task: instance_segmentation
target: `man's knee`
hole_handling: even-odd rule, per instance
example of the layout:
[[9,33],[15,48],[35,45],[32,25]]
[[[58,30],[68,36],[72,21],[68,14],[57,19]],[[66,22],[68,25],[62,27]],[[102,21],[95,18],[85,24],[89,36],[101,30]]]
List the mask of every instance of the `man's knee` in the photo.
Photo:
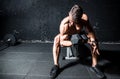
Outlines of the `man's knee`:
[[70,36],[69,35],[66,35],[62,36],[60,40],[60,44],[62,47],[67,46],[71,46],[70,41]]
[[61,48],[62,47],[64,47],[64,44],[62,40],[60,43]]

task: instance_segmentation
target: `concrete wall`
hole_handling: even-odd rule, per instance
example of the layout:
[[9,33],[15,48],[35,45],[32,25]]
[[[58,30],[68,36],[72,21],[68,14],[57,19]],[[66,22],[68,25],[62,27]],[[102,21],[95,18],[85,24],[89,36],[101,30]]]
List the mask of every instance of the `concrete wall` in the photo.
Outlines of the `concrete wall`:
[[68,15],[68,12],[73,5],[75,4],[79,4],[83,7],[84,11],[88,14],[91,24],[95,30],[97,36],[100,42],[101,41],[111,41],[113,42],[120,41],[120,37],[115,35],[117,35],[120,33],[119,28],[120,30],[119,17],[119,4],[118,0],[0,0],[0,38],[2,38],[5,34],[13,32],[15,30],[19,32],[19,35],[20,39],[25,40],[32,40],[53,41],[54,36],[58,33],[59,33],[59,26],[60,22],[64,17]]

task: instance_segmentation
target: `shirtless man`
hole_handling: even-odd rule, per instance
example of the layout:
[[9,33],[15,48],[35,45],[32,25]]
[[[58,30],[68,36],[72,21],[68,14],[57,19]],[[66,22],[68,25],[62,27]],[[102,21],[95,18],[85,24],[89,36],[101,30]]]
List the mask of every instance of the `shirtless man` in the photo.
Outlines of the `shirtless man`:
[[74,34],[80,34],[80,33],[84,26],[87,32],[87,36],[89,39],[87,43],[89,43],[91,45],[92,49],[92,65],[91,69],[95,72],[98,77],[101,78],[105,77],[104,73],[101,72],[97,67],[97,56],[100,54],[98,50],[98,42],[97,42],[95,34],[92,27],[91,26],[88,19],[88,16],[84,13],[83,12],[82,8],[78,5],[74,5],[71,9],[68,16],[64,18],[61,22],[60,27],[60,32],[54,39],[53,49],[53,53],[54,65],[50,72],[50,75],[51,79],[54,79],[58,73],[59,71],[60,70],[58,60],[59,62],[58,58],[59,60],[60,49],[61,45],[62,47],[65,46],[70,46],[74,45],[74,41],[73,43],[70,39],[70,36]]

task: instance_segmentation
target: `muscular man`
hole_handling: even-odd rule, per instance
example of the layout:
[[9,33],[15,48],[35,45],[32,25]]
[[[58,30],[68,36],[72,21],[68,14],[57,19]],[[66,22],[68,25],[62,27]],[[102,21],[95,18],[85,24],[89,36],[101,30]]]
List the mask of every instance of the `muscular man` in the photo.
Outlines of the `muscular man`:
[[82,29],[83,29],[84,26],[87,33],[87,37],[89,38],[88,43],[91,45],[92,49],[92,65],[91,69],[95,72],[96,72],[96,75],[101,78],[103,78],[105,76],[97,67],[97,56],[99,55],[98,46],[95,34],[92,27],[91,26],[88,19],[88,16],[84,13],[83,12],[82,8],[78,5],[74,5],[71,9],[68,16],[64,18],[61,22],[60,27],[60,31],[59,29],[60,33],[54,38],[53,50],[53,54],[54,64],[53,68],[52,68],[50,73],[50,77],[53,79],[55,78],[59,71],[60,70],[58,61],[60,52],[60,47],[63,46],[71,46],[75,43],[70,40],[70,36],[74,34],[80,34]]

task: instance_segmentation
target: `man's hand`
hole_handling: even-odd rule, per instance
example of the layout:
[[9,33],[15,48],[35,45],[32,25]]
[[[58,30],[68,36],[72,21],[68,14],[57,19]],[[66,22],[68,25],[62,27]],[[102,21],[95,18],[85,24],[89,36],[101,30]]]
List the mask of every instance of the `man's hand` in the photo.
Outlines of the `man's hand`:
[[87,42],[91,45],[92,49],[92,53],[95,54],[100,55],[97,43],[96,41],[89,41],[91,42]]

